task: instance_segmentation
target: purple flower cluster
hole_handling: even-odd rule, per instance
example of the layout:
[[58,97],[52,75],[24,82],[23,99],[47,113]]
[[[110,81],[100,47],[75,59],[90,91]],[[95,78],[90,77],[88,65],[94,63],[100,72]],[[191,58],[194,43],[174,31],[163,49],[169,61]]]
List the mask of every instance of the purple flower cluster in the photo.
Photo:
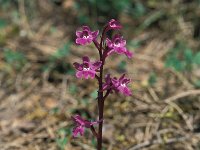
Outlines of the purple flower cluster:
[[[111,40],[108,38],[106,39],[106,43],[108,47],[107,55],[111,54],[111,53],[115,52],[119,54],[125,54],[128,58],[132,58],[133,53],[126,49],[126,40],[122,39],[124,38],[118,34],[116,34],[116,36],[115,34]],[[96,39],[99,33],[99,31],[91,31],[89,27],[87,26],[83,26],[82,29],[82,31],[76,31],[76,36],[77,36],[76,40],[76,44],[80,45],[84,45],[89,44],[92,42],[96,42]],[[121,24],[117,21],[113,19],[111,19],[108,23],[105,29],[107,31],[112,29],[117,30],[122,28]]]
[[[76,44],[80,45],[84,45],[89,44],[93,42],[98,50],[99,54],[99,60],[95,61],[90,61],[89,57],[87,56],[82,57],[82,63],[75,62],[73,64],[76,69],[76,77],[79,78],[92,79],[96,78],[99,84],[98,97],[98,104],[99,114],[103,112],[103,108],[104,103],[103,102],[109,94],[113,92],[120,93],[126,96],[130,96],[132,95],[131,91],[128,86],[130,79],[126,78],[124,73],[121,77],[111,77],[109,73],[105,77],[105,81],[103,81],[103,66],[104,68],[106,58],[113,53],[121,54],[125,55],[129,58],[132,58],[133,54],[126,47],[126,41],[120,34],[116,34],[110,39],[106,37],[106,33],[110,30],[118,30],[122,28],[121,24],[117,21],[115,19],[111,19],[105,26],[100,37],[100,42],[98,42],[98,37],[99,31],[93,31],[87,26],[83,26],[81,32],[80,30],[76,31]],[[93,133],[101,143],[102,134],[101,129],[102,131],[102,121],[91,121],[85,120],[78,115],[72,117],[77,126],[73,130],[73,137],[79,136],[77,134],[83,135],[85,128],[90,128]],[[97,134],[93,126],[94,125],[99,124],[99,133]],[[98,143],[98,150],[101,149],[101,144]],[[99,120],[103,120],[102,115],[99,115]]]

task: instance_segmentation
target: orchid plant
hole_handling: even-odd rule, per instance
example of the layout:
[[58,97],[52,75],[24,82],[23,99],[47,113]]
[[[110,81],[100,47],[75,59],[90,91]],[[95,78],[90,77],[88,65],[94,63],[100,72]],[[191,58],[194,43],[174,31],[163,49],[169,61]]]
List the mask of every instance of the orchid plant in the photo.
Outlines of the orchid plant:
[[[99,53],[99,60],[93,62],[88,58],[90,57],[86,56],[82,57],[82,63],[76,62],[73,64],[77,71],[75,76],[78,78],[93,79],[97,79],[99,87],[98,90],[98,121],[93,121],[85,120],[79,115],[71,116],[76,125],[73,131],[73,137],[77,137],[80,133],[81,137],[84,133],[85,128],[90,128],[97,141],[97,150],[102,150],[102,131],[104,116],[104,102],[108,95],[114,92],[123,94],[126,96],[130,96],[132,91],[128,88],[128,84],[130,81],[130,79],[126,78],[124,73],[120,78],[115,77],[111,77],[111,75],[107,74],[103,78],[104,67],[106,59],[109,56],[113,53],[121,54],[125,54],[128,58],[132,58],[133,53],[126,49],[126,42],[120,34],[115,34],[112,39],[106,38],[106,33],[110,30],[118,30],[122,28],[121,24],[117,21],[115,19],[111,19],[104,27],[99,42],[97,40],[99,31],[93,31],[87,26],[83,26],[81,31],[76,31],[76,44],[81,45],[85,45],[89,44],[93,42],[95,46]],[[94,125],[99,125],[98,132],[95,130]]]

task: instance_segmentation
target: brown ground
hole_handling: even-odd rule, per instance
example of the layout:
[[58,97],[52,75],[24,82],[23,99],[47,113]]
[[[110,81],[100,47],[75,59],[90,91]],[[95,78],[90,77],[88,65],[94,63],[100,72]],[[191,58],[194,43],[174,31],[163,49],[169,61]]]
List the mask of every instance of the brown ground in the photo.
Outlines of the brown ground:
[[[87,131],[86,136],[75,139],[71,139],[71,131],[73,124],[70,118],[74,113],[80,113],[90,118],[97,118],[97,107],[95,97],[96,82],[92,80],[77,80],[72,72],[72,63],[79,60],[82,56],[86,54],[94,59],[98,57],[93,45],[84,47],[78,46],[73,43],[69,45],[70,52],[64,57],[50,61],[50,56],[55,54],[56,50],[69,41],[74,41],[74,32],[79,25],[74,25],[75,21],[66,15],[73,15],[73,12],[64,13],[62,9],[55,9],[49,4],[48,6],[45,1],[39,3],[38,9],[41,13],[34,19],[29,22],[26,15],[23,10],[23,3],[19,7],[20,15],[19,34],[13,31],[15,27],[12,23],[5,29],[6,39],[0,49],[0,150],[53,150],[60,149],[62,139],[67,139],[66,146],[64,143],[64,149],[69,150],[90,150],[94,149],[94,140],[91,133]],[[169,51],[174,45],[177,37],[184,39],[188,39],[188,44],[195,48],[199,46],[199,41],[191,39],[192,35],[188,34],[192,30],[189,23],[183,21],[175,34],[172,30],[170,36],[168,31],[163,32],[155,28],[149,28],[135,35],[127,34],[132,28],[124,30],[124,37],[129,39],[130,41],[135,40],[142,41],[142,44],[137,48],[129,46],[130,50],[134,51],[134,58],[129,60],[124,56],[113,55],[106,63],[106,72],[110,72],[116,76],[120,76],[124,71],[132,80],[130,87],[133,92],[133,96],[129,97],[114,94],[108,97],[105,103],[104,146],[106,150],[132,150],[141,149],[158,150],[162,149],[189,150],[196,150],[200,149],[200,114],[200,90],[195,87],[192,83],[193,78],[199,78],[199,67],[190,72],[181,73],[165,67],[164,62],[166,56]],[[19,51],[24,53],[27,59],[26,63],[22,68],[18,70],[6,62],[3,53],[3,48],[9,48],[15,51]],[[148,82],[152,72],[156,73],[156,82],[152,85]],[[127,16],[120,16],[121,24],[132,23],[127,19],[123,18]],[[126,62],[125,67],[118,67],[122,61]],[[9,18],[5,12],[1,12],[1,15]],[[52,26],[56,27],[56,31],[51,31]],[[70,3],[63,6],[64,7],[70,7]]]

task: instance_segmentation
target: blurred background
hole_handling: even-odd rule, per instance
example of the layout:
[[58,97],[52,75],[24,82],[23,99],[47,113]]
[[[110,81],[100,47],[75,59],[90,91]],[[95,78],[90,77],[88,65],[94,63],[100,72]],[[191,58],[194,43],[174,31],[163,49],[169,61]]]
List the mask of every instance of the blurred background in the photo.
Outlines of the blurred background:
[[88,129],[83,137],[72,139],[71,134],[73,123],[69,117],[77,113],[89,119],[96,119],[98,115],[96,102],[97,90],[97,83],[93,80],[81,80],[75,78],[75,71],[72,65],[74,61],[80,61],[81,57],[86,54],[93,59],[98,58],[98,53],[93,45],[84,46],[76,46],[75,41],[75,30],[83,25],[88,25],[94,30],[101,30],[105,23],[114,18],[120,21],[124,28],[120,32],[127,41],[127,48],[134,53],[134,58],[128,60],[126,56],[112,55],[107,61],[105,71],[118,77],[125,72],[132,80],[130,87],[134,95],[129,97],[113,94],[105,101],[105,121],[103,133],[104,137],[103,146],[105,150],[200,150],[200,0],[0,0],[0,150],[95,150],[96,142]]

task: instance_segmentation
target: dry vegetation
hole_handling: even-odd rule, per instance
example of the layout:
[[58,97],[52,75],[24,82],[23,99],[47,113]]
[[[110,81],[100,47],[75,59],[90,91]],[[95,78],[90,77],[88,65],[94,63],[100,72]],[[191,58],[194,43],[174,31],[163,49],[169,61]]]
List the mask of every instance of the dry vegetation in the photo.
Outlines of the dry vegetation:
[[[57,6],[47,0],[38,1],[36,0],[28,6],[24,5],[24,0],[19,0],[18,5],[13,5],[10,7],[18,13],[18,18],[7,10],[0,10],[0,17],[8,20],[8,25],[4,28],[0,30],[0,78],[0,150],[55,150],[59,149],[72,150],[91,150],[95,149],[95,142],[90,132],[86,132],[86,136],[75,139],[71,139],[71,131],[73,124],[70,118],[73,113],[80,113],[89,118],[95,118],[97,114],[96,102],[95,98],[96,94],[95,90],[97,86],[94,80],[78,80],[75,78],[72,63],[77,60],[86,53],[94,58],[98,56],[92,45],[84,47],[79,47],[74,44],[74,35],[76,28],[80,26],[75,18],[78,12],[73,7],[75,1],[71,0],[65,0],[61,6]],[[166,59],[171,49],[175,47],[177,41],[181,41],[191,48],[195,55],[200,48],[199,37],[200,32],[195,28],[200,28],[200,5],[197,1],[189,2],[185,0],[169,1],[161,1],[159,4],[152,0],[152,4],[146,4],[151,9],[150,13],[136,20],[132,19],[125,13],[119,14],[119,19],[121,23],[128,27],[124,29],[123,34],[130,40],[129,49],[134,52],[134,59],[128,60],[123,56],[114,55],[106,63],[106,70],[117,76],[124,72],[128,72],[129,76],[132,80],[131,88],[133,92],[133,96],[125,98],[121,95],[111,95],[105,103],[104,146],[106,150],[139,150],[143,149],[154,150],[168,149],[171,150],[200,150],[200,86],[195,84],[200,80],[200,69],[198,65],[192,65],[192,68],[184,71],[177,71],[172,68],[164,66]],[[150,20],[153,15],[155,20]],[[161,16],[156,18],[155,14]]]

